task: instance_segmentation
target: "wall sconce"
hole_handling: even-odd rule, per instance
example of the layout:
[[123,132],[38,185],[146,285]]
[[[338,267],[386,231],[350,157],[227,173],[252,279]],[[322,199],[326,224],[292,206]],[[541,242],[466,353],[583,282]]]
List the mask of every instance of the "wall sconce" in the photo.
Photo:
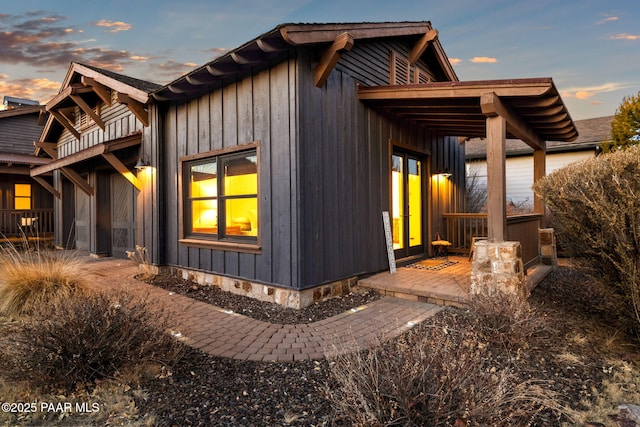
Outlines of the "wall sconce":
[[437,173],[434,175],[440,176],[446,178],[450,178],[452,175],[448,167],[446,167],[442,169]]
[[144,157],[140,157],[134,168],[138,170],[142,170],[146,169],[149,165],[148,161],[146,161]]

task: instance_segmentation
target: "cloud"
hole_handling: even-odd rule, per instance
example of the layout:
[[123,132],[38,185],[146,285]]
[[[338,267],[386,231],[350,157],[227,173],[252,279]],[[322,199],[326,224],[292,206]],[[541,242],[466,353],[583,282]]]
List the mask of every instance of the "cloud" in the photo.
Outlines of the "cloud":
[[195,68],[202,65],[189,62],[185,63],[180,62],[172,60],[166,61],[168,62],[153,65],[154,71],[156,75],[165,77],[164,82],[167,83],[174,80],[191,71]]
[[453,65],[457,65],[461,63],[462,61],[462,59],[458,58],[449,58],[449,62]]
[[566,89],[561,93],[562,97],[569,98],[574,98],[582,100],[586,100],[595,96],[599,94],[604,93],[611,92],[619,90],[624,89],[630,86],[629,84],[612,82],[599,85],[595,86],[579,87],[574,87]]
[[619,18],[616,16],[607,16],[607,17],[596,23],[596,25],[600,25],[605,23],[608,22],[617,21]]
[[99,27],[103,27],[109,29],[108,32],[114,33],[122,31],[127,31],[134,27],[130,24],[120,21],[111,21],[102,19],[93,23],[95,25]]
[[496,63],[498,62],[496,58],[490,57],[474,57],[469,60],[473,63]]
[[[84,32],[75,26],[62,25],[66,18],[62,16],[49,14],[43,11],[34,11],[21,15],[0,15],[0,62],[13,65],[21,63],[40,68],[44,66],[55,66],[68,67],[70,62],[83,62],[115,71],[123,70],[124,66],[141,60],[147,56],[128,51],[94,47],[90,46],[96,39],[73,40],[72,35]],[[112,28],[112,31],[122,31],[131,28],[130,24],[102,20],[97,22],[106,28]]]
[[610,35],[609,38],[611,40],[640,40],[640,35],[636,34],[619,33],[619,34]]
[[37,100],[41,103],[45,103],[56,94],[60,87],[61,82],[53,81],[45,78],[33,79],[22,79],[6,80],[7,75],[3,75],[3,78],[0,82],[0,93],[8,94],[12,96],[20,98]]

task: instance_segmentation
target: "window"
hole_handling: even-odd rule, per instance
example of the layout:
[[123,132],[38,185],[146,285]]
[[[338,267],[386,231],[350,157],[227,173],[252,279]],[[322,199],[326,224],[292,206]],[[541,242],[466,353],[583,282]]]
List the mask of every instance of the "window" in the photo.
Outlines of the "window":
[[31,184],[14,184],[14,210],[31,210]]
[[214,240],[257,241],[258,231],[258,194],[257,151],[253,149],[239,152],[217,155],[183,163],[184,203],[184,219],[185,237]]

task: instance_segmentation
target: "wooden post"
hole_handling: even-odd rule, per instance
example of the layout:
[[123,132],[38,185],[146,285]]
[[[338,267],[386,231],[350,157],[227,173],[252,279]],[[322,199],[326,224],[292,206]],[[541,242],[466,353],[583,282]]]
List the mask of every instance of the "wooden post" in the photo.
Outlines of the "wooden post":
[[505,143],[506,135],[506,120],[500,116],[486,117],[487,151],[487,184],[488,240],[496,242],[505,241],[507,236],[506,207],[506,173],[505,169],[506,153]]
[[[534,150],[533,157],[533,181],[534,185],[541,179],[546,176],[546,150],[542,149],[537,149],[539,150]],[[545,212],[545,206],[543,200],[534,193],[534,212],[543,215],[542,221],[541,228],[544,228],[546,223]]]

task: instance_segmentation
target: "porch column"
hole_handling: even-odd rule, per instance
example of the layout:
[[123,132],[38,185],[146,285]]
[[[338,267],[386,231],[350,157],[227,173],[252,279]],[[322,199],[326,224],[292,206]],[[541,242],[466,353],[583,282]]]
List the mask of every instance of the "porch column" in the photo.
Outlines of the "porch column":
[[[533,181],[534,185],[541,179],[546,176],[546,151],[544,148],[534,150],[533,157]],[[543,215],[542,223],[540,228],[544,228],[546,222],[545,213],[545,206],[542,199],[534,193],[534,213],[541,214]]]
[[507,236],[506,205],[506,173],[505,169],[506,153],[505,143],[506,137],[506,120],[501,116],[497,115],[486,118],[487,151],[487,212],[488,240],[498,242],[505,241]]

